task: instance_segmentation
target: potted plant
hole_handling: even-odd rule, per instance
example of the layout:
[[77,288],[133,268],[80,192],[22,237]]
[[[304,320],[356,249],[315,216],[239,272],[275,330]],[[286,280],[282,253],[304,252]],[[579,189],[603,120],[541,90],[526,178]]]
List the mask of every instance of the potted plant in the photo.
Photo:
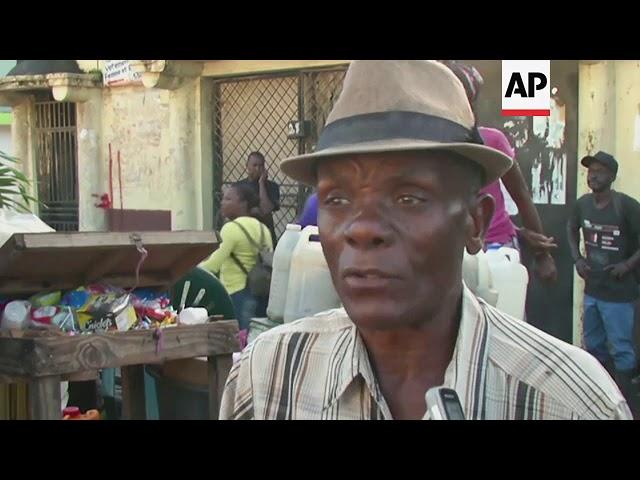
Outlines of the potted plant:
[[20,161],[0,150],[0,209],[6,209],[24,213],[31,213],[30,203],[42,204],[37,199],[28,194],[28,189],[31,184],[28,178],[20,171],[15,167]]

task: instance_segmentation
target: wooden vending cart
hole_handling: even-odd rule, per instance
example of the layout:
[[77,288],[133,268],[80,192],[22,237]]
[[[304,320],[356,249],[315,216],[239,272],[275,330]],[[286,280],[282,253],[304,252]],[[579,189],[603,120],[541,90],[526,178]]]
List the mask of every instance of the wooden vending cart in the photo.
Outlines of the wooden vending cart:
[[[61,419],[60,381],[93,379],[100,369],[121,367],[122,373],[123,417],[127,419],[144,419],[146,415],[144,392],[144,365],[175,361],[198,357],[208,357],[209,405],[210,418],[217,418],[222,390],[232,363],[232,353],[239,351],[238,326],[236,320],[222,320],[201,325],[168,327],[158,330],[135,330],[124,332],[110,332],[71,336],[33,330],[0,332],[0,383],[28,383],[29,415],[31,419]],[[23,298],[44,291],[70,290],[98,282],[125,288],[155,287],[166,290],[218,247],[218,239],[213,232],[185,231],[179,232],[106,233],[50,233],[16,234],[0,248],[0,295],[14,299]]]

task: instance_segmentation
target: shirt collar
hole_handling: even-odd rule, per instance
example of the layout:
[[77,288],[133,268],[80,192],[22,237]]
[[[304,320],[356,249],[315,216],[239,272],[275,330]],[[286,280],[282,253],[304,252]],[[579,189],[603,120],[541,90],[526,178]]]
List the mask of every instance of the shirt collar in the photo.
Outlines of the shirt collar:
[[[458,335],[451,361],[446,370],[444,386],[455,389],[459,396],[464,410],[471,400],[476,397],[478,388],[483,389],[487,358],[487,328],[480,303],[476,297],[465,285],[463,289],[462,306],[462,313]],[[345,348],[336,351],[336,355],[341,358],[333,358],[331,362],[341,362],[342,366],[328,389],[329,394],[325,399],[323,409],[331,407],[344,393],[356,378],[361,377],[367,386],[373,398],[380,404],[383,399],[369,359],[366,347],[355,325],[351,324],[350,330],[349,343]]]

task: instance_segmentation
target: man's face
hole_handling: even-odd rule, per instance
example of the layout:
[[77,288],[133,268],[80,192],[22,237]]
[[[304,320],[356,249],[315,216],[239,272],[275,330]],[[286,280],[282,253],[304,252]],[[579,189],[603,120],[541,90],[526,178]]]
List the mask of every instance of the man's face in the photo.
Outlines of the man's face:
[[259,179],[263,172],[265,167],[264,160],[257,156],[253,155],[248,158],[247,165],[247,170],[249,179],[256,181]]
[[597,193],[605,191],[609,189],[615,177],[609,168],[602,164],[594,161],[589,165],[588,170],[587,182],[589,187],[592,191]]
[[322,247],[337,291],[355,325],[379,329],[386,329],[419,324],[430,318],[444,299],[459,295],[461,287],[461,265],[465,246],[475,254],[483,244],[481,238],[493,212],[493,201],[490,197],[477,201],[469,185],[470,170],[453,161],[450,154],[439,152],[418,153],[394,153],[341,157],[321,163],[318,170],[319,226]]

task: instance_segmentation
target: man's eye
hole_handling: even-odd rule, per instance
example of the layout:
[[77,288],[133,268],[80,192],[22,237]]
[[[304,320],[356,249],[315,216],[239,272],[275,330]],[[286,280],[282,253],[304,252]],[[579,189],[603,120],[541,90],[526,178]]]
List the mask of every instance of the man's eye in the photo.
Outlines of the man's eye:
[[417,197],[413,195],[401,195],[397,197],[397,202],[401,205],[416,205],[424,202],[425,201],[421,198]]
[[345,205],[349,203],[347,199],[344,197],[333,196],[335,197],[329,197],[325,200],[324,204],[328,206],[334,206]]

